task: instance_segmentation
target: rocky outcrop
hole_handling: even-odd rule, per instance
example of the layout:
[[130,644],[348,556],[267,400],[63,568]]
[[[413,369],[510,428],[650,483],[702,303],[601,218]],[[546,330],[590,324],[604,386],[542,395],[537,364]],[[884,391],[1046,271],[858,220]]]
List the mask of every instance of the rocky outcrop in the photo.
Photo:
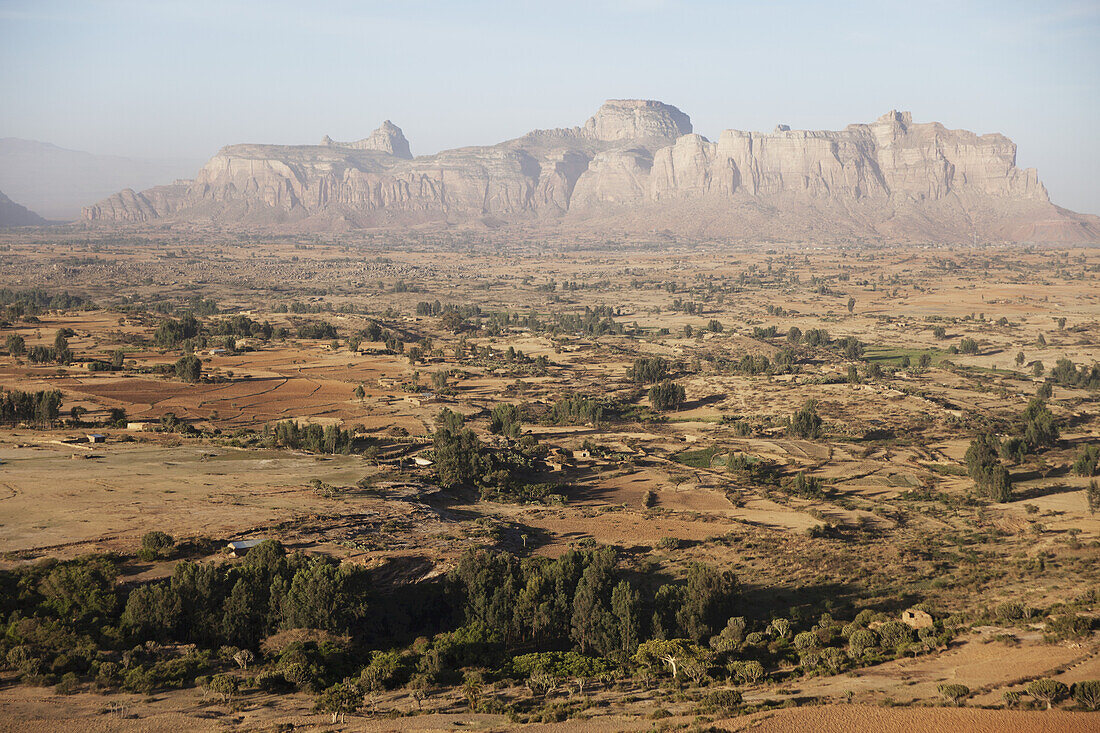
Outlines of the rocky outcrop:
[[43,225],[49,223],[36,213],[13,201],[0,191],[0,228]]
[[494,146],[462,148],[413,159],[401,130],[388,121],[366,138],[351,144],[325,138],[319,146],[234,145],[221,149],[192,180],[137,193],[126,190],[84,211],[85,219],[93,222],[204,221],[227,225],[307,228],[399,226],[428,222],[451,223],[484,220],[536,223],[552,220],[575,225],[646,231],[661,229],[722,238],[805,237],[816,239],[878,238],[896,240],[971,239],[1080,241],[1100,239],[1100,220],[1054,207],[1034,170],[1015,167],[1016,145],[1002,135],[949,130],[938,123],[914,123],[909,112],[891,112],[868,124],[855,124],[839,131],[804,131],[780,125],[771,133],[725,130],[713,141],[694,133],[689,117],[675,107],[650,100],[609,100],[581,127],[537,131]]
[[359,141],[347,143],[336,142],[326,135],[322,140],[321,144],[325,146],[341,147],[362,150],[371,150],[385,153],[398,158],[408,160],[412,159],[409,143],[400,128],[395,125],[390,120],[385,120],[379,128],[372,132],[370,136]]

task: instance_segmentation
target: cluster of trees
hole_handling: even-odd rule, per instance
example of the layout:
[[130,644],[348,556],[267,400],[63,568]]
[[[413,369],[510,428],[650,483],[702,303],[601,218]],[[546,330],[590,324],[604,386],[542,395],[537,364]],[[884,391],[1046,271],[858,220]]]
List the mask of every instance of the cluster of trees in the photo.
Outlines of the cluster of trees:
[[1089,389],[1100,389],[1100,364],[1095,364],[1090,368],[1083,365],[1079,368],[1069,358],[1061,358],[1056,363],[1055,367],[1051,370],[1050,375],[1057,383],[1067,386]]
[[1000,457],[1003,447],[998,437],[991,434],[982,434],[972,440],[965,457],[969,474],[982,494],[997,502],[1006,502],[1011,500],[1012,492],[1012,481],[1010,473],[1001,461]]
[[183,345],[185,341],[193,339],[202,332],[202,324],[190,313],[185,313],[179,320],[171,319],[166,319],[161,322],[154,333],[154,343],[161,348],[177,348]]
[[[534,692],[545,692],[565,676],[585,679],[624,674],[757,683],[776,667],[837,673],[850,667],[940,646],[950,637],[941,625],[915,631],[886,615],[863,611],[846,624],[825,613],[818,619],[787,619],[744,604],[730,572],[692,563],[680,578],[623,569],[614,548],[570,551],[555,559],[481,549],[468,551],[445,578],[382,591],[367,568],[287,551],[274,540],[256,546],[238,564],[178,562],[169,578],[137,586],[117,584],[117,564],[111,556],[92,556],[66,562],[46,561],[0,573],[0,664],[29,682],[62,684],[83,681],[140,692],[195,683],[227,698],[246,685],[272,691],[300,689],[318,694],[321,709],[353,711],[372,692],[407,684],[415,695],[434,684],[460,684],[475,709],[484,683],[507,676],[525,680]],[[142,552],[165,558],[174,551],[171,537],[151,532]],[[308,629],[275,644],[273,633],[293,629]],[[245,676],[224,674],[231,667],[243,668]],[[737,705],[733,695],[717,703]]]
[[352,452],[354,437],[350,431],[344,430],[337,425],[322,426],[317,424],[309,424],[301,427],[293,420],[277,422],[272,428],[265,426],[265,437],[272,446],[305,450],[316,453],[336,454],[341,453],[346,454]]
[[516,405],[509,403],[500,403],[493,407],[490,414],[490,433],[499,434],[514,439],[519,437],[521,425],[520,410]]
[[298,338],[324,340],[333,340],[339,337],[336,328],[330,323],[323,321],[311,321],[298,321],[295,325]]
[[0,422],[7,424],[25,423],[52,426],[58,418],[62,400],[62,393],[58,390],[46,390],[31,392],[16,390],[5,390],[0,396]]
[[241,338],[256,338],[264,340],[268,340],[272,338],[276,330],[269,321],[257,322],[246,315],[240,314],[224,320],[220,320],[210,323],[208,329],[212,336],[229,336]]
[[527,479],[537,471],[536,463],[546,457],[548,449],[530,435],[520,436],[521,419],[519,409],[513,405],[503,404],[495,407],[491,415],[491,430],[513,438],[507,447],[491,449],[484,445],[473,431],[465,425],[463,415],[444,408],[437,417],[433,443],[433,453],[438,483],[444,488],[451,489],[465,487],[479,489],[483,498],[511,501],[545,501],[557,486],[542,484],[531,484]]
[[41,289],[33,289],[18,291],[3,287],[0,291],[0,320],[11,321],[23,318],[27,316],[36,316],[48,310],[70,310],[84,308],[90,305],[88,301],[81,296],[73,295],[67,292],[54,293]]
[[635,359],[632,366],[628,369],[627,376],[633,382],[640,385],[657,383],[666,378],[669,372],[669,364],[667,360],[661,357],[640,357]]
[[56,332],[53,346],[36,345],[27,350],[23,338],[18,336],[8,338],[7,344],[9,353],[13,356],[18,356],[25,352],[29,361],[36,364],[52,363],[61,364],[70,364],[73,360],[73,353],[69,347],[68,339],[73,333],[72,329],[62,328]]
[[559,399],[554,403],[545,420],[553,425],[590,425],[598,427],[603,419],[605,410],[605,405],[593,398],[581,395],[569,395]]
[[685,391],[683,387],[670,380],[665,380],[652,386],[648,392],[648,399],[653,408],[660,411],[677,410],[685,400]]

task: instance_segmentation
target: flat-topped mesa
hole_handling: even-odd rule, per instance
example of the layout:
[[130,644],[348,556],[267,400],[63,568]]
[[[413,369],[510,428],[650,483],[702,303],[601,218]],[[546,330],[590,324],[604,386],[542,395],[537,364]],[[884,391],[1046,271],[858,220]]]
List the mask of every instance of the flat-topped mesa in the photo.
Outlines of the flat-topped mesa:
[[353,142],[339,142],[332,140],[327,134],[321,141],[321,146],[379,151],[406,160],[411,160],[412,156],[409,144],[401,129],[389,120],[385,120],[380,127],[375,130],[366,138]]
[[319,146],[240,145],[224,148],[205,165],[193,181],[136,192],[124,191],[83,211],[87,221],[144,222],[157,219],[321,231],[345,227],[394,227],[487,221],[534,224],[551,221],[613,231],[663,229],[688,234],[749,241],[779,237],[821,240],[972,241],[975,236],[994,241],[1100,241],[1100,218],[1071,213],[1052,205],[1034,170],[1016,168],[1016,145],[1005,136],[949,129],[938,123],[914,123],[910,112],[891,111],[872,122],[849,125],[841,130],[793,130],[784,123],[768,133],[726,129],[713,141],[694,133],[690,118],[674,106],[651,100],[609,100],[581,127],[538,130],[497,145],[459,148],[413,159],[405,136],[389,120],[364,140],[345,144],[326,137]]
[[664,139],[670,142],[685,134],[690,134],[693,130],[689,116],[673,106],[652,100],[607,100],[583,128],[602,141],[641,141],[655,139]]

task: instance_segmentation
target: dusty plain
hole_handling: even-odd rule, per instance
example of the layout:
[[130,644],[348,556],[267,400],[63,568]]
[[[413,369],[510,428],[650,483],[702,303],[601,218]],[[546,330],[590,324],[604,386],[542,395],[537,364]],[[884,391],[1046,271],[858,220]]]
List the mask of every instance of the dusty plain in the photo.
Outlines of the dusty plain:
[[[1056,443],[1011,465],[1013,497],[1005,503],[978,497],[964,455],[977,433],[1015,434],[1021,415],[1060,358],[1087,369],[1100,361],[1100,250],[1026,247],[749,245],[540,237],[518,231],[249,238],[154,230],[123,238],[103,234],[7,233],[0,240],[0,289],[80,295],[86,304],[5,321],[0,340],[17,333],[29,348],[52,345],[59,329],[71,329],[72,363],[59,365],[0,355],[0,384],[6,390],[61,390],[62,416],[53,424],[0,426],[0,551],[5,569],[105,552],[120,556],[120,586],[168,578],[176,560],[141,559],[142,536],[157,529],[194,548],[190,560],[224,559],[227,541],[269,537],[297,550],[369,568],[382,586],[431,582],[476,546],[553,558],[571,550],[614,545],[624,565],[681,577],[695,561],[730,570],[739,579],[740,616],[768,615],[778,606],[850,619],[859,608],[896,615],[918,602],[955,630],[949,644],[833,675],[780,667],[757,683],[738,685],[747,709],[733,717],[701,709],[702,688],[634,680],[559,686],[554,699],[575,704],[567,720],[529,724],[532,730],[1084,730],[1100,728],[1100,719],[1067,703],[1057,710],[1007,708],[1003,695],[1042,677],[1071,683],[1100,677],[1100,634],[1051,639],[1045,613],[1070,607],[1096,627],[1100,526],[1086,498],[1090,479],[1069,468],[1084,447],[1100,443],[1097,390],[1055,382],[1047,404],[1060,430]],[[506,714],[471,712],[459,687],[441,686],[421,705],[404,689],[382,691],[364,708],[334,723],[308,693],[245,692],[227,703],[192,686],[149,693],[22,685],[11,670],[0,675],[0,730],[501,730],[515,724]],[[490,433],[490,410],[504,401],[520,407],[522,430],[550,450],[533,480],[554,487],[538,501],[439,487],[431,460],[436,416],[444,408],[461,414],[488,447],[502,439]],[[203,325],[241,316],[288,330],[283,338],[240,338],[230,351],[216,335],[198,349],[204,379],[194,384],[157,369],[181,359],[184,349],[156,345],[157,325],[205,301]],[[332,455],[265,444],[265,429],[286,421],[341,427],[370,449]],[[655,410],[629,371],[637,358],[662,357],[685,398],[674,410]],[[604,419],[567,424],[552,419],[553,405],[574,394],[606,404]],[[823,421],[816,437],[791,436],[786,423],[810,399]],[[533,696],[519,681],[488,682],[485,693],[504,705]],[[774,467],[774,481],[726,467],[732,453]],[[945,706],[938,685],[963,683],[971,690],[963,708]],[[416,308],[437,303],[479,310],[458,322]],[[401,354],[382,341],[347,342],[374,324],[401,342]],[[787,339],[790,330],[826,329],[831,342],[812,346]],[[827,491],[802,496],[787,487],[798,473],[818,479]],[[332,324],[336,338],[300,338],[300,324]],[[1023,620],[997,616],[1007,602],[1044,611]],[[88,369],[120,348],[126,359],[117,371]],[[738,366],[746,356],[767,357],[770,368],[752,374]],[[845,353],[836,340],[858,338],[862,354]],[[125,410],[125,422],[110,423],[111,410]],[[951,353],[972,338],[975,353]]]

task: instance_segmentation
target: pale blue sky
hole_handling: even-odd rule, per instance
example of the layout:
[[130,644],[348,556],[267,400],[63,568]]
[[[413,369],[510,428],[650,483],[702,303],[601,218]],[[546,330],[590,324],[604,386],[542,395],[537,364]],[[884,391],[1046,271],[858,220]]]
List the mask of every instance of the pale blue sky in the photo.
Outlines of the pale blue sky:
[[1100,214],[1100,0],[879,2],[608,0],[527,2],[397,0],[360,2],[204,0],[0,0],[0,135],[42,140],[95,153],[204,159],[225,144],[237,142],[315,143],[326,133],[339,140],[363,137],[387,117],[403,128],[416,155],[462,145],[494,143],[539,127],[579,125],[608,97],[651,97],[676,105],[691,116],[697,132],[715,139],[724,128],[771,130],[777,122],[822,130],[870,120],[893,108],[911,110],[916,121],[938,120],[949,127],[1004,133],[1017,141],[1019,165],[1037,167],[1056,204]]

